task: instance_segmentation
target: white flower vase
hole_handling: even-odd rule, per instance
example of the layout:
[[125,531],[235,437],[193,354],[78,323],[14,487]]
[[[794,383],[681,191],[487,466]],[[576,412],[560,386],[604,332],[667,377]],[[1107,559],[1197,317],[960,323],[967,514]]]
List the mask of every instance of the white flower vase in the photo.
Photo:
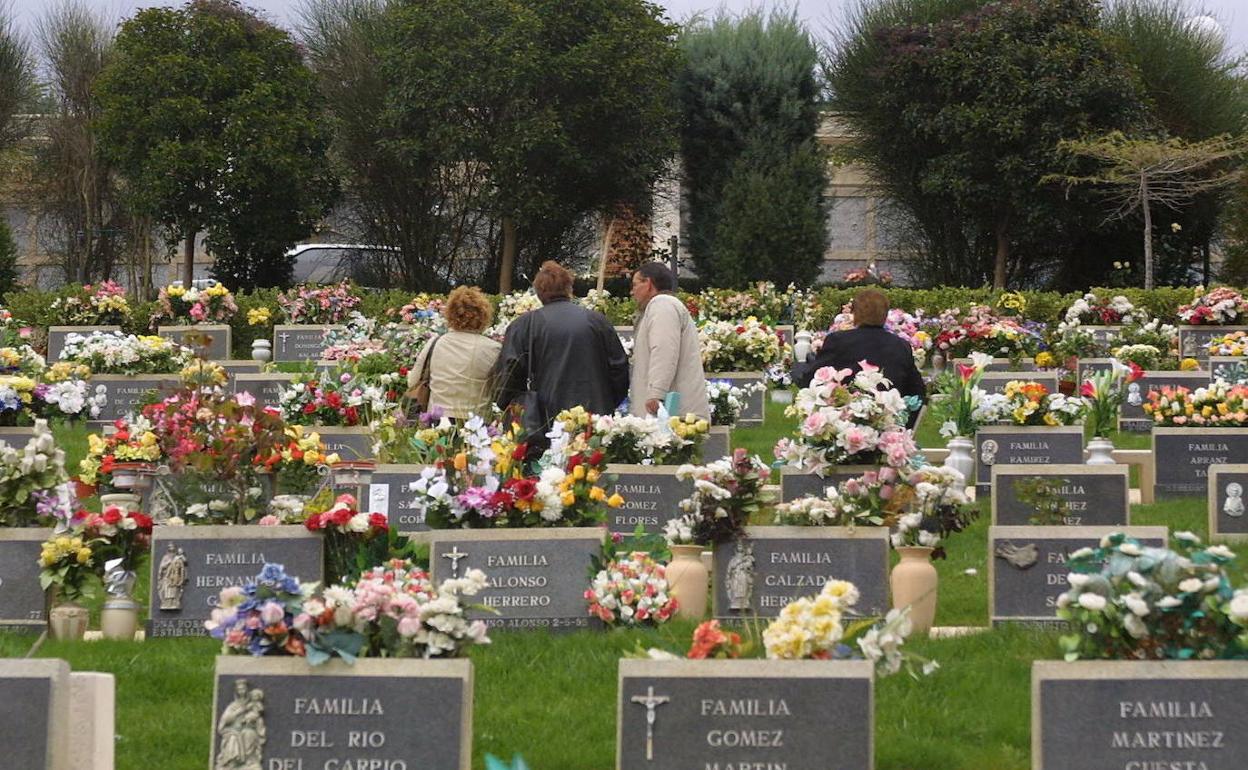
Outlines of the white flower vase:
[[272,357],[271,342],[266,339],[255,339],[252,344],[252,351],[251,356],[253,360],[263,363],[270,361]]
[[974,480],[975,464],[973,453],[974,444],[972,440],[966,437],[958,436],[949,440],[947,444],[948,454],[943,464],[946,467],[954,469],[962,473],[965,483],[969,485]]
[[1092,465],[1112,465],[1116,464],[1112,454],[1114,450],[1114,446],[1111,441],[1103,437],[1098,436],[1090,440],[1087,445],[1088,457],[1085,464]]

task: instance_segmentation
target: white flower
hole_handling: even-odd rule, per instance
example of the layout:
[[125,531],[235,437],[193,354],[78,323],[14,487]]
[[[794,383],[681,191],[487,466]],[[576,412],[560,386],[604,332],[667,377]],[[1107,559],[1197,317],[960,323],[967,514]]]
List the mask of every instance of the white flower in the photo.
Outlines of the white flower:
[[1128,633],[1134,638],[1142,638],[1149,635],[1148,629],[1142,620],[1135,614],[1126,614],[1123,619],[1123,624]]
[[1240,621],[1248,620],[1248,590],[1240,589],[1234,595],[1228,606],[1227,610],[1233,619]]
[[1078,598],[1079,605],[1091,611],[1100,611],[1104,609],[1107,603],[1106,599],[1098,594],[1092,593],[1081,593]]
[[1163,609],[1168,609],[1182,605],[1182,601],[1175,597],[1168,595],[1156,602],[1156,606]]
[[1206,548],[1205,552],[1211,555],[1226,559],[1231,559],[1235,557],[1235,553],[1230,549],[1227,546],[1219,544]]
[[1179,582],[1179,590],[1188,593],[1195,593],[1201,590],[1203,586],[1203,581],[1198,578],[1189,578]]
[[1130,612],[1137,616],[1143,617],[1149,614],[1150,610],[1148,603],[1136,593],[1131,593],[1124,596],[1123,599]]
[[1091,579],[1089,575],[1081,573],[1070,573],[1067,577],[1067,583],[1073,587],[1081,587],[1087,584]]

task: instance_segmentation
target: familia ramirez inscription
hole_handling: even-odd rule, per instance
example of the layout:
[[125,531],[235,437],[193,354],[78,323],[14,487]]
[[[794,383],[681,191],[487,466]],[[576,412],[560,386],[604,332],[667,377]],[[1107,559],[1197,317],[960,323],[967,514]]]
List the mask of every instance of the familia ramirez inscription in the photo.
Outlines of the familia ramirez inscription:
[[978,429],[975,435],[976,461],[976,492],[982,496],[991,492],[991,473],[994,466],[1007,465],[1032,465],[1077,464],[1083,462],[1083,426],[1016,426],[985,426]]

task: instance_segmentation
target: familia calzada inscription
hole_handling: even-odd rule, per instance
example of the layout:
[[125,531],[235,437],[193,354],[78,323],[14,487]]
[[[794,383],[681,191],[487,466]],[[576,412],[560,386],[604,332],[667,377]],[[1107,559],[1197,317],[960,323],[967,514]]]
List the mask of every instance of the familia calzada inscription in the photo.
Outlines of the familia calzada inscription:
[[816,595],[828,581],[838,579],[853,582],[862,591],[857,610],[866,615],[882,615],[888,610],[888,532],[886,528],[798,527],[747,526],[744,538],[714,547],[714,579],[713,606],[715,618],[775,617],[785,605],[797,598]]
[[352,666],[335,659],[314,668],[301,658],[259,658],[224,656],[216,660],[212,770],[469,770],[471,757],[472,668],[469,660],[358,659]]
[[617,770],[734,770],[818,768],[822,770],[869,770],[873,765],[873,671],[867,661],[832,661],[822,662],[775,660],[655,660],[623,659],[619,664]]
[[[993,523],[1003,525],[1050,524],[1081,525],[1129,525],[1129,468],[1125,465],[1102,465],[1070,464],[1066,465],[1008,465],[994,466],[991,472],[991,502]],[[1060,521],[1037,520],[1060,517]]]
[[203,625],[210,615],[222,588],[242,585],[256,576],[266,563],[283,564],[287,573],[306,583],[321,581],[323,574],[321,536],[296,525],[264,527],[247,525],[223,526],[157,526],[153,533],[150,583],[152,587],[147,636],[201,636],[207,633]]
[[595,527],[529,530],[434,530],[423,534],[431,548],[430,566],[436,583],[452,575],[463,575],[469,569],[480,569],[486,574],[487,585],[478,598],[479,603],[493,611],[468,610],[468,618],[485,622],[488,626],[509,629],[541,628],[563,630],[593,627],[583,599],[589,567],[602,542],[603,530]]
[[1248,464],[1248,428],[1183,428],[1159,427],[1152,430],[1155,495],[1198,495],[1208,491],[1209,467],[1216,465]]
[[976,494],[987,495],[991,490],[991,473],[994,466],[1019,465],[1078,464],[1083,462],[1083,426],[1023,426],[1005,425],[980,427],[975,434],[976,454]]
[[620,507],[608,509],[608,527],[612,532],[631,533],[640,525],[646,532],[660,533],[667,521],[681,515],[680,502],[692,495],[694,486],[693,479],[680,479],[676,477],[677,466],[658,466],[611,464],[607,470],[617,478],[611,493],[618,493],[625,501]]
[[1248,767],[1248,733],[1243,728],[1246,713],[1243,693],[1248,689],[1248,667],[1238,661],[1035,661],[1032,666],[1032,770],[1227,770]]

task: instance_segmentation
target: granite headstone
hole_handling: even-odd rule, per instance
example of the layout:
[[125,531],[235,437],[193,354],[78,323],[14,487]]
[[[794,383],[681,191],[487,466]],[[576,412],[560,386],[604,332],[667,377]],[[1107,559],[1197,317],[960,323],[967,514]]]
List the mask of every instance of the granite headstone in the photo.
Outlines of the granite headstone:
[[875,465],[845,465],[828,467],[823,473],[806,472],[796,468],[785,466],[780,469],[780,502],[789,502],[808,496],[825,497],[827,488],[834,487],[851,478],[860,477],[868,472],[877,472],[881,469]]
[[1209,465],[1208,471],[1207,504],[1210,537],[1223,539],[1232,542],[1248,542],[1248,501],[1245,494],[1248,489],[1248,464]]
[[[999,357],[993,357],[989,363],[984,366],[983,371],[993,373],[1013,373],[1012,379],[1023,379],[1030,380],[1037,369],[1033,360],[1021,360],[1016,363],[1007,358]],[[959,358],[954,360],[953,364],[971,365],[973,359],[967,358]]]
[[1033,465],[1078,464],[1083,462],[1083,445],[1084,437],[1082,425],[1068,426],[985,426],[978,429],[975,436],[976,488],[978,494],[988,494],[991,489],[991,469],[998,465]]
[[141,410],[142,406],[155,400],[160,400],[176,392],[180,386],[180,378],[176,375],[163,374],[153,375],[101,375],[93,375],[90,381],[91,386],[104,385],[106,396],[105,403],[100,412],[92,421],[109,423]]
[[646,532],[661,533],[666,522],[681,515],[679,503],[692,495],[694,484],[692,480],[683,480],[676,478],[677,466],[658,466],[611,464],[608,468],[608,473],[616,477],[613,487],[607,490],[608,494],[619,493],[625,502],[619,507],[609,509],[607,515],[608,528],[613,532],[632,533],[640,524]]
[[1018,372],[1014,371],[985,371],[981,376],[979,387],[986,392],[996,394],[1003,393],[1008,383],[1012,381],[1035,382],[1044,386],[1051,393],[1058,392],[1058,374],[1053,370]]
[[162,337],[189,348],[196,349],[200,337],[208,337],[207,360],[226,360],[232,358],[232,345],[231,326],[224,324],[206,324],[204,325],[172,326],[159,326],[157,334]]
[[328,331],[342,328],[341,326],[323,325],[276,325],[274,329],[273,350],[273,362],[303,362],[320,360],[325,347],[324,338]]
[[76,333],[85,336],[95,333],[121,332],[120,326],[110,325],[103,326],[50,326],[48,331],[46,360],[49,364],[58,361],[66,339],[69,334]]
[[414,505],[415,493],[411,491],[411,484],[417,480],[426,466],[418,464],[378,464],[370,480],[368,500],[368,512],[384,513],[393,527],[402,534],[428,530],[429,526],[425,521],[422,513],[416,510]]
[[1020,483],[1037,480],[1046,485],[1065,502],[1064,524],[1077,526],[1116,525],[1124,526],[1130,524],[1129,501],[1129,468],[1125,465],[1101,465],[1071,464],[1067,465],[1007,465],[993,466],[991,479],[992,497],[992,522],[999,525],[1029,525],[1037,508],[1019,488]]
[[236,393],[245,392],[250,393],[256,400],[256,406],[260,408],[267,407],[280,407],[281,401],[281,394],[292,382],[297,375],[288,373],[270,372],[261,373],[241,373],[233,376],[233,386]]
[[41,569],[38,561],[42,544],[53,534],[50,528],[7,528],[0,528],[0,630],[38,631],[46,628],[46,595],[40,584],[39,577]]
[[1208,469],[1214,465],[1248,464],[1248,428],[1181,428],[1160,427],[1152,429],[1155,494],[1172,496],[1205,494],[1208,490]]
[[326,453],[337,453],[341,460],[348,461],[372,460],[375,456],[374,441],[371,430],[367,427],[313,426],[310,429],[318,433],[326,448]]
[[711,426],[709,433],[704,439],[702,449],[702,459],[705,464],[730,455],[732,451],[731,440],[731,427],[726,425],[720,426]]
[[1076,383],[1082,383],[1088,380],[1093,376],[1112,370],[1115,360],[1111,358],[1081,358],[1077,360],[1076,371]]
[[1167,387],[1185,387],[1192,390],[1207,385],[1210,380],[1210,372],[1203,370],[1196,371],[1144,371],[1142,377],[1127,385],[1127,394],[1120,411],[1119,423],[1121,431],[1147,432],[1153,429],[1153,420],[1143,411],[1143,404],[1147,402],[1149,393]]
[[[765,404],[767,396],[766,388],[758,388],[753,392],[749,393],[745,398],[745,402],[738,418],[738,425],[759,425],[763,423],[765,415]],[[740,388],[754,384],[765,382],[765,375],[761,372],[707,372],[707,380],[720,380],[728,382],[731,386]]]
[[1178,339],[1178,346],[1180,357],[1202,360],[1209,358],[1208,344],[1214,339],[1234,332],[1248,332],[1248,326],[1228,326],[1200,325],[1188,326],[1182,325],[1177,327]]
[[16,659],[0,659],[0,747],[4,748],[0,766],[14,770],[71,770],[73,758],[70,754],[71,738],[71,674],[67,662],[57,659],[20,658]]

